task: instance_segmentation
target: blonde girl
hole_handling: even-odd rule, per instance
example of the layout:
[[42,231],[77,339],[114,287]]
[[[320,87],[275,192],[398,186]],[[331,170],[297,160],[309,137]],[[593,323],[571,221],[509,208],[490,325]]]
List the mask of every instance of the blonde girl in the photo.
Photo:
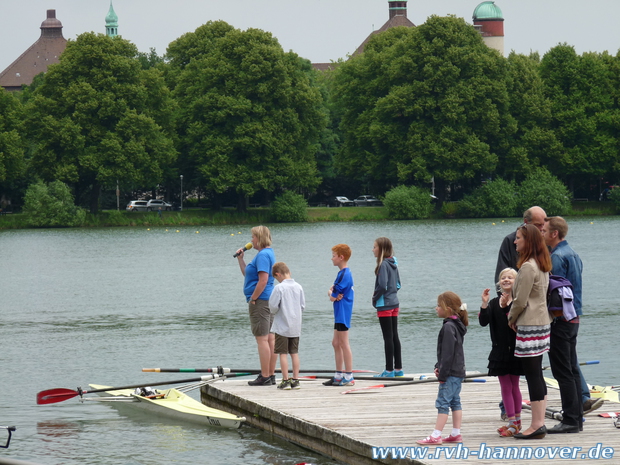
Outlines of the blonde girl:
[[478,318],[481,326],[489,326],[492,348],[488,358],[488,365],[489,375],[498,377],[500,385],[503,404],[509,421],[508,425],[502,426],[497,430],[502,437],[512,437],[521,430],[521,415],[522,397],[520,389],[520,377],[523,373],[520,360],[514,356],[514,352],[516,341],[516,334],[508,325],[507,317],[512,305],[512,290],[517,274],[513,268],[506,268],[500,272],[498,285],[501,291],[501,296],[490,299],[490,289],[484,289],[481,297],[482,301]]

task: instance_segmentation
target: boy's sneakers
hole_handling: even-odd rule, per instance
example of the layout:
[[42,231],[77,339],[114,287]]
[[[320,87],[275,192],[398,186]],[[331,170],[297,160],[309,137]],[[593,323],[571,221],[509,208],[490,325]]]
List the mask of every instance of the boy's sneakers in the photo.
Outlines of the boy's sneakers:
[[395,372],[393,371],[389,372],[391,371],[384,370],[381,374],[375,375],[374,376],[374,377],[381,378],[391,378],[395,377]]
[[444,438],[443,437],[443,442],[448,443],[462,443],[462,436],[463,435],[459,434],[456,436],[452,436],[452,434],[448,436]]
[[274,374],[270,376],[271,384],[274,385],[276,384],[276,375]]
[[291,379],[289,384],[290,386],[289,390],[290,389],[294,389],[295,390],[300,389],[300,383],[298,379]]
[[252,381],[248,381],[248,385],[253,386],[260,386],[271,385],[272,383],[271,377],[263,377],[260,373],[256,379]]
[[289,379],[282,379],[281,383],[277,386],[277,389],[284,390],[290,390],[291,388],[291,380]]
[[339,386],[341,381],[342,381],[342,378],[332,378],[322,383],[323,385],[328,386]]
[[397,377],[403,377],[404,375],[404,371],[402,370],[395,370],[394,372],[394,376]]
[[424,439],[416,441],[418,444],[425,445],[441,445],[442,443],[442,439],[441,437],[435,438],[431,436],[429,436]]
[[[342,378],[337,385],[338,386],[351,386],[355,385],[355,381],[352,377],[351,379]],[[336,385],[335,383],[334,385]]]

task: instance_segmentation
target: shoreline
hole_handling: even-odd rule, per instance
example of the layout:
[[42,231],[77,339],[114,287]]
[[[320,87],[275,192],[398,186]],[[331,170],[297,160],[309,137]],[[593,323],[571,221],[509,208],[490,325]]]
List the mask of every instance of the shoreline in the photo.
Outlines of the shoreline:
[[[273,223],[270,208],[266,207],[249,208],[246,212],[239,212],[233,208],[225,208],[221,210],[190,208],[180,212],[162,212],[161,216],[155,212],[131,212],[112,210],[104,210],[96,215],[87,214],[85,222],[80,228],[113,227],[136,227],[140,226],[151,227],[238,225]],[[410,221],[408,220],[394,220],[388,217],[386,207],[308,207],[308,223],[333,222],[357,222]],[[566,218],[587,217],[618,216],[611,202],[574,202],[572,210]],[[26,216],[20,213],[0,216],[0,230],[29,229],[41,229],[27,225]],[[485,219],[447,216],[440,211],[431,213],[430,220],[474,219]],[[508,217],[501,220],[511,219],[519,217]]]

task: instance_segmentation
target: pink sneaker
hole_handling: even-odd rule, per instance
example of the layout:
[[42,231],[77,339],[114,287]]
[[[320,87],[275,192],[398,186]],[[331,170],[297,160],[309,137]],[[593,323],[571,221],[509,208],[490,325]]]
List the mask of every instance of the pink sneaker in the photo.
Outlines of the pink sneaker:
[[441,445],[442,443],[442,439],[441,437],[437,438],[432,438],[434,437],[430,436],[424,439],[416,441],[418,444],[425,445]]
[[451,435],[444,438],[443,437],[443,442],[450,443],[463,443],[461,434],[460,434],[456,436],[453,436]]

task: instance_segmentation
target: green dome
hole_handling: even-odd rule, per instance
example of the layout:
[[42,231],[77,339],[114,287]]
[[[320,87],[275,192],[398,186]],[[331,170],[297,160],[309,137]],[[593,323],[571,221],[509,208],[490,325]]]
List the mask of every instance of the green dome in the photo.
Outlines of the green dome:
[[486,1],[479,4],[474,11],[473,16],[473,20],[489,20],[494,19],[499,20],[503,20],[503,15],[501,9],[496,5],[494,1]]

